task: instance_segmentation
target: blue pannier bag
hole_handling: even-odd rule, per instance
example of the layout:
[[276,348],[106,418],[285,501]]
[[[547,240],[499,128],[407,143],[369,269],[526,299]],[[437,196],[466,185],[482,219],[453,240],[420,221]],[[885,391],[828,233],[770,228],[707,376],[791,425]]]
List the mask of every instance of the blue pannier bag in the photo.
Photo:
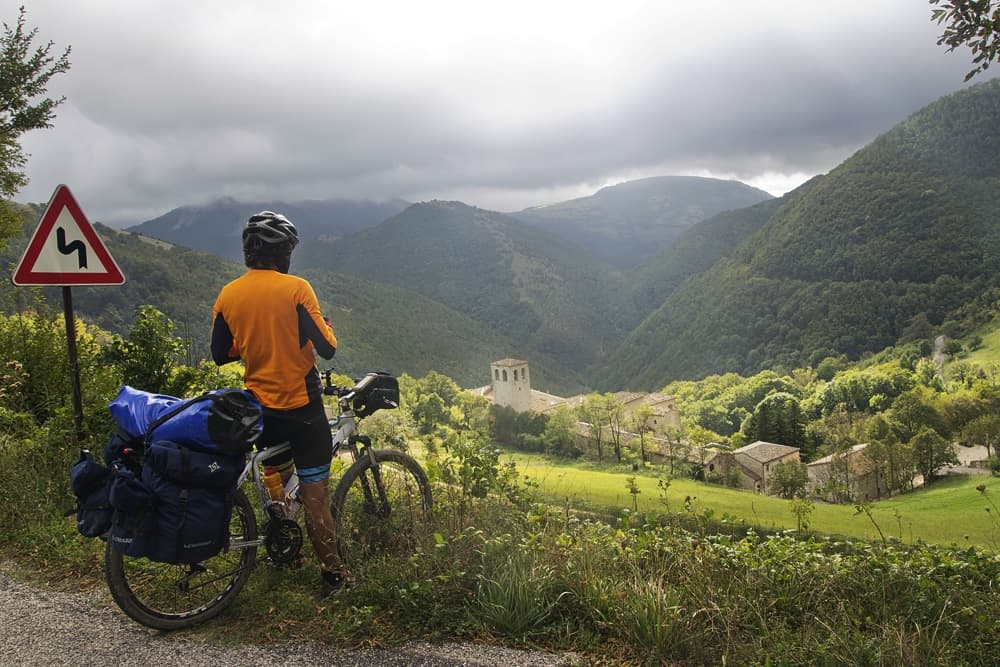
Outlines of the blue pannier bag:
[[143,438],[148,442],[165,440],[209,451],[222,451],[242,454],[248,450],[260,436],[262,425],[262,406],[249,391],[225,388],[214,390],[194,398],[184,399],[138,390],[126,385],[121,387],[118,395],[109,405],[109,409],[120,431],[128,438]]
[[155,540],[157,527],[155,513],[156,499],[149,489],[133,471],[118,461],[113,466],[114,474],[111,481],[109,499],[114,512],[110,536],[111,545],[118,551],[128,556],[144,556],[155,548]]
[[144,449],[144,441],[140,438],[129,438],[119,433],[114,433],[109,439],[105,445],[103,455],[103,460],[109,465],[120,460],[127,460],[134,469],[138,469],[141,464],[141,456]]
[[[209,558],[228,546],[229,528],[238,477],[242,469],[243,458],[219,452],[208,452],[174,442],[156,441],[147,448],[140,479],[128,471],[117,471],[123,479],[120,483],[117,475],[112,488],[112,504],[115,508],[115,519],[111,534],[112,547],[125,555],[170,563],[195,563]],[[116,493],[121,483],[121,493]]]
[[96,461],[89,450],[83,449],[79,459],[71,468],[70,473],[71,489],[77,500],[77,507],[66,514],[69,515],[75,512],[78,532],[85,537],[99,537],[105,535],[111,527],[113,510],[110,504],[109,496],[112,470]]

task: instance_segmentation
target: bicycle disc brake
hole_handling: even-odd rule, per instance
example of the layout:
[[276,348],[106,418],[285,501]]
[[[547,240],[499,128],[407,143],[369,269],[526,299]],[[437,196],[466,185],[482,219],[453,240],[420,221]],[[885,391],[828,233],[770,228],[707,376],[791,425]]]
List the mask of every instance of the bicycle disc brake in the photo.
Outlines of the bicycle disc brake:
[[300,525],[294,521],[289,519],[268,520],[264,528],[266,551],[273,562],[279,564],[290,564],[296,561],[303,544],[303,534]]

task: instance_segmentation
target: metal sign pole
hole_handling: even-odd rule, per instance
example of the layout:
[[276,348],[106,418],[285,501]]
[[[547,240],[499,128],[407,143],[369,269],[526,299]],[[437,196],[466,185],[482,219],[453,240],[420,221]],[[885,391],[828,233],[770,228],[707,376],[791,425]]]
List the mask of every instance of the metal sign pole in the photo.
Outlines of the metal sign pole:
[[71,373],[74,422],[74,432],[77,445],[83,440],[82,422],[83,418],[82,400],[76,342],[75,321],[72,302],[71,290],[70,286],[63,286],[62,291],[64,306],[64,315],[67,339],[67,349]]
[[70,285],[123,285],[125,277],[66,185],[59,185],[55,190],[11,278],[14,285],[21,286],[45,285],[62,286],[68,355],[71,373],[74,427],[74,436],[79,444],[83,439],[83,414],[76,340],[75,323]]

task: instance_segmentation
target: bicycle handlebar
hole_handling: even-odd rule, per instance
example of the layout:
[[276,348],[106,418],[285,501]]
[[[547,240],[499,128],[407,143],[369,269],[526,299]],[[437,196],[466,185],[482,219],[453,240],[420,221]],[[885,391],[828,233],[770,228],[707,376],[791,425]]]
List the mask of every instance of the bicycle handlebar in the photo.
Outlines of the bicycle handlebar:
[[368,373],[362,378],[356,382],[354,386],[349,388],[343,387],[333,384],[332,379],[333,368],[332,367],[323,371],[324,385],[323,391],[324,395],[333,396],[337,396],[339,400],[348,399],[356,393],[366,388],[376,377],[376,373]]

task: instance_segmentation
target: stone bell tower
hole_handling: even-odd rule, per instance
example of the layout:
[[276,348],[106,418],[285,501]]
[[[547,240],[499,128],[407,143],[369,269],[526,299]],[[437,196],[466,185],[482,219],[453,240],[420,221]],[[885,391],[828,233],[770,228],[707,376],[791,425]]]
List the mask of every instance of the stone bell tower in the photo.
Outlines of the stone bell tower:
[[527,361],[508,358],[491,363],[491,372],[494,400],[495,404],[512,408],[518,412],[528,412],[532,406],[530,380]]

